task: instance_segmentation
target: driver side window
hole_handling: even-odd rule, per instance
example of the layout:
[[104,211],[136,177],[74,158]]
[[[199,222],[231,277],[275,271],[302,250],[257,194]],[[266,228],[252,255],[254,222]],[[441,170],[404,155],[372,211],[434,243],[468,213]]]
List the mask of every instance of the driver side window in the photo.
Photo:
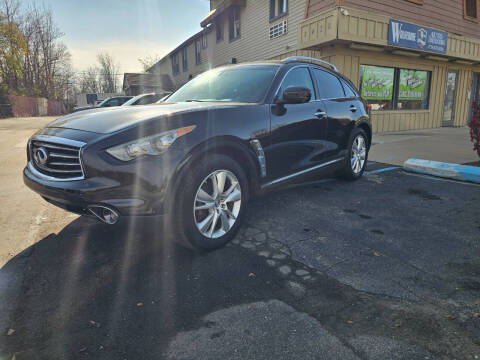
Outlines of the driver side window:
[[281,99],[285,90],[289,87],[304,87],[310,89],[311,93],[311,102],[315,97],[315,93],[312,80],[308,68],[304,67],[298,67],[300,68],[295,68],[288,72],[283,81],[278,95]]

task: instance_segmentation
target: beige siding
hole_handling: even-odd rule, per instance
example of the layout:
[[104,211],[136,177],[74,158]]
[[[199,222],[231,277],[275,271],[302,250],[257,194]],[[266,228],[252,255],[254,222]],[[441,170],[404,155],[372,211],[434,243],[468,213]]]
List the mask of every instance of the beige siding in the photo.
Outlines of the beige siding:
[[[424,0],[422,6],[405,0],[342,0],[344,6],[363,10],[367,12],[371,12],[380,13],[384,15],[409,22],[417,23],[465,36],[478,38],[480,34],[480,24],[466,20],[464,18],[463,0]],[[312,17],[328,9],[328,4],[333,7],[332,1],[322,0],[311,0],[307,16]]]
[[335,6],[337,1],[333,0],[311,0],[306,3],[308,3],[307,16],[312,16],[325,11]]
[[[360,65],[369,65],[397,67],[431,71],[432,73],[429,109],[416,111],[372,111],[372,127],[374,132],[380,132],[395,131],[441,127],[442,123],[444,96],[445,97],[446,76],[448,69],[458,70],[459,74],[454,126],[464,126],[467,122],[469,105],[468,100],[468,93],[471,89],[473,70],[480,70],[465,66],[432,61],[426,59],[382,54],[380,57],[378,53],[365,51],[355,51],[350,49],[337,46],[334,50],[335,56],[328,57],[338,67],[339,71],[349,77],[357,87],[360,87]],[[325,52],[319,51],[312,54],[322,56]],[[329,51],[333,50],[329,47]]]
[[[307,48],[322,44],[336,40],[348,41],[383,46],[388,46],[388,30],[390,17],[382,13],[371,11],[360,10],[355,8],[343,8],[348,11],[342,13],[336,8],[316,15],[301,22],[299,28],[299,48]],[[448,34],[448,46],[446,55],[449,56],[472,61],[478,61],[480,58],[480,27],[476,38],[462,36],[451,33]],[[424,23],[420,22],[418,23],[424,26]]]
[[[241,9],[241,37],[231,42],[229,40],[227,16],[223,15],[224,36],[224,40],[216,44],[215,51],[211,60],[215,67],[216,66],[227,63],[233,58],[236,58],[238,62],[252,61],[269,59],[283,53],[297,49],[297,33],[298,25],[304,18],[305,4],[305,0],[290,0],[289,3],[288,15],[277,20],[271,23],[269,21],[269,0],[247,0],[247,6]],[[274,25],[287,19],[288,26],[288,30],[287,34],[274,39],[269,39],[269,28]]]
[[[223,41],[216,42],[216,29],[212,24],[212,30],[208,34],[208,49],[202,49],[202,64],[195,65],[195,40],[186,44],[188,61],[188,71],[182,72],[181,49],[177,49],[179,56],[180,73],[172,76],[171,60],[170,53],[156,67],[155,72],[170,75],[177,88],[187,82],[190,75],[195,76],[208,69],[230,63],[232,58],[236,58],[237,62],[244,62],[270,59],[298,48],[298,25],[304,18],[305,0],[290,0],[287,15],[271,23],[269,19],[269,0],[246,0],[246,6],[241,8],[240,18],[241,24],[241,37],[229,42],[228,18],[226,12],[220,16],[223,29]],[[287,34],[274,39],[269,38],[269,27],[286,20],[287,22]]]

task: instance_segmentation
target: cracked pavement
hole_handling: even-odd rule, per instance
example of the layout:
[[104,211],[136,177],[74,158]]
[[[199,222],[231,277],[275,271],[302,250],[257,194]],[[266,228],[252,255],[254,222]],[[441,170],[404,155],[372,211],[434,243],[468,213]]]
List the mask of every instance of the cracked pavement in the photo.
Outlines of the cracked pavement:
[[[197,253],[175,246],[154,219],[127,220],[112,228],[87,218],[71,218],[49,205],[40,207],[33,192],[31,204],[23,192],[22,197],[40,217],[34,241],[27,228],[14,223],[1,241],[15,237],[17,245],[30,240],[0,270],[0,359],[251,359],[478,359],[480,355],[480,187],[407,174],[398,169],[382,173],[371,173],[354,184],[332,179],[311,182],[270,193],[252,201],[244,226],[232,243],[217,252]],[[369,163],[369,170],[380,168],[381,164]],[[9,199],[11,206],[18,206],[13,195]]]

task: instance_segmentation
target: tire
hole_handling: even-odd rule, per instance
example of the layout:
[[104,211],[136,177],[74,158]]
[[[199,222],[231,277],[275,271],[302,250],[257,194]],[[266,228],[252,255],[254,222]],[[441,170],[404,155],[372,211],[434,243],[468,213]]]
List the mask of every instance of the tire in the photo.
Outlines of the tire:
[[[368,159],[368,155],[369,147],[368,138],[366,133],[363,129],[359,128],[354,128],[350,136],[347,150],[344,162],[344,166],[340,173],[341,177],[349,181],[353,181],[357,180],[363,176]],[[363,152],[360,148],[360,151],[357,150],[360,144],[363,144]]]
[[[176,220],[174,223],[176,228],[176,233],[184,245],[197,250],[211,251],[224,246],[235,237],[242,223],[247,206],[249,190],[245,171],[232,159],[224,155],[215,154],[201,160],[188,169],[182,178],[178,193],[178,205],[174,212]],[[215,198],[213,181],[221,183],[223,178],[223,193],[217,190],[218,196]],[[216,226],[212,225],[216,220]],[[220,184],[217,189],[221,188]]]

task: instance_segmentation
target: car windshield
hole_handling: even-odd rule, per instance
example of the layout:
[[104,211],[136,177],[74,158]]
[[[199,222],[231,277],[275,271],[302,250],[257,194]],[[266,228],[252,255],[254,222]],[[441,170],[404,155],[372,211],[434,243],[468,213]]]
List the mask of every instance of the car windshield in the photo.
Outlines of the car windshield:
[[123,106],[127,106],[132,105],[137,101],[143,97],[147,96],[145,95],[141,94],[143,95],[139,95],[134,97],[127,101],[123,104],[121,105]]
[[217,102],[215,101],[228,102],[257,103],[263,100],[279,67],[278,65],[254,65],[252,66],[242,66],[217,69],[206,72],[195,78],[186,84],[168,98],[165,102],[169,103],[176,102],[198,101],[205,102]]
[[97,106],[101,107],[102,106],[109,100],[111,99],[109,98],[108,98],[104,100],[97,105]]

